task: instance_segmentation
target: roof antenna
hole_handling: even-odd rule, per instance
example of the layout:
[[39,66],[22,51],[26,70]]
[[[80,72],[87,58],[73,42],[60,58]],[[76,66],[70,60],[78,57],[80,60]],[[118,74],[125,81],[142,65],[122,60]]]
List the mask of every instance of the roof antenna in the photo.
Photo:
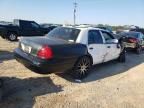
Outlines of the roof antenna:
[[76,24],[76,15],[77,9],[76,11],[78,4],[76,1],[77,0],[75,0],[73,4],[74,6],[73,19],[74,17],[73,21],[74,19],[74,27]]

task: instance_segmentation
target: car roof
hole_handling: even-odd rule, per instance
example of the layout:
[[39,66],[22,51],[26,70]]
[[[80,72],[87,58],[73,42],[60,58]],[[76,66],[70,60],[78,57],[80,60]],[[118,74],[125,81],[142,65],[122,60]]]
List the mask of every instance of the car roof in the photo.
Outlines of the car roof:
[[77,29],[82,30],[95,30],[106,31],[106,32],[108,31],[100,28],[91,27],[89,26],[87,27],[77,26],[73,27],[75,26],[62,26],[64,27]]

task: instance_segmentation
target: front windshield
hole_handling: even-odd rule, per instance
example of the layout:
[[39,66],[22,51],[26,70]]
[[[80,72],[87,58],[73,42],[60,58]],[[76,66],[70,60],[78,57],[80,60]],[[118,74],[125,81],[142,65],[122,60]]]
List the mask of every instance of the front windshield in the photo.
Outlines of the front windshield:
[[66,41],[75,42],[80,32],[80,30],[79,29],[64,27],[60,27],[56,28],[50,32],[48,33],[47,37],[61,39]]

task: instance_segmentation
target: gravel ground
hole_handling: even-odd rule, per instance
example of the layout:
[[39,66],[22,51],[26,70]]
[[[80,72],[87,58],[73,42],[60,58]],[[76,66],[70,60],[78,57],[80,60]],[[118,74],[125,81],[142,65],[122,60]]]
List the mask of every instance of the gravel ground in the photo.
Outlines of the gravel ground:
[[64,74],[58,74],[42,75],[36,74],[27,69],[16,61],[14,60],[12,50],[17,47],[17,42],[13,43],[2,39],[0,39],[0,76],[4,81],[4,86],[2,87],[3,95],[3,99],[0,104],[0,108],[144,108],[144,67],[144,54],[138,55],[130,52],[127,56],[127,62],[123,64],[116,61],[114,61],[94,66],[89,76],[82,81],[81,83],[74,80],[69,76]]

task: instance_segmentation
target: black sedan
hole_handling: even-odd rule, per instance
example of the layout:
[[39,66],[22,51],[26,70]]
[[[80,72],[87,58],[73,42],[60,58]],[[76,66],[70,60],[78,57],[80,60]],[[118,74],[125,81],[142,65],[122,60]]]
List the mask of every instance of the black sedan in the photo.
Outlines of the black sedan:
[[138,32],[131,31],[129,32],[123,32],[118,35],[123,36],[121,37],[125,39],[123,39],[124,41],[125,47],[128,49],[132,49],[136,51],[137,54],[140,54],[144,46],[144,35],[142,33]]

